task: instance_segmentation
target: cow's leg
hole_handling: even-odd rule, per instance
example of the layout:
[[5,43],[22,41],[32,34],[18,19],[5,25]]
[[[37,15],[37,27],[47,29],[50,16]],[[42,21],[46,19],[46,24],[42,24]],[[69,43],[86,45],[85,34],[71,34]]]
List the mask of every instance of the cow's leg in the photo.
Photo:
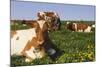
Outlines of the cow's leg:
[[36,57],[39,58],[43,58],[45,55],[45,51],[44,47],[41,47],[37,53],[36,51]]
[[26,51],[25,52],[27,58],[24,60],[27,62],[29,62],[37,58],[36,52],[35,54],[34,52],[35,48],[34,47],[30,47],[32,48]]
[[24,49],[21,53],[26,57],[25,62],[30,62],[36,58],[36,57],[33,51],[35,50],[35,49],[31,43],[29,42],[28,42]]
[[28,41],[27,45],[25,47],[22,51],[21,54],[25,56],[26,56],[25,50],[26,51],[28,51],[31,47],[31,45],[29,41]]

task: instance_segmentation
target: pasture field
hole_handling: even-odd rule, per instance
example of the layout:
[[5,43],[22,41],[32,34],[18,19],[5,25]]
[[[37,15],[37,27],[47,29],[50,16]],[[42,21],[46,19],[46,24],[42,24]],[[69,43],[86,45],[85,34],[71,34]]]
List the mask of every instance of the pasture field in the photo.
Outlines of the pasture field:
[[[55,60],[53,60],[47,55],[45,55],[47,56],[41,59],[37,59],[32,61],[33,62],[27,63],[24,61],[24,57],[18,56],[11,56],[11,65],[35,65],[50,64],[55,64],[66,63],[70,63],[85,62],[90,62],[95,61],[95,32],[86,33],[82,32],[73,32],[64,28],[65,22],[64,24],[64,20],[62,23],[61,30],[57,31],[50,32],[49,34],[50,38],[55,45],[57,49],[60,49],[58,50],[62,53],[56,57]],[[19,23],[19,24],[15,26],[11,26],[11,30],[16,29],[25,29],[30,27],[25,26],[21,26],[23,25]],[[87,23],[91,24],[90,22]]]

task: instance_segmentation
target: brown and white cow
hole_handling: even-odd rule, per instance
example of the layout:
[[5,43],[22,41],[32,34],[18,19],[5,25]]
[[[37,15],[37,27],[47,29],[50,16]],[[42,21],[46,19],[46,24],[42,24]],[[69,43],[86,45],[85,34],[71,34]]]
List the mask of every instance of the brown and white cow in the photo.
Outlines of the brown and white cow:
[[75,23],[67,22],[66,25],[67,29],[69,29],[73,31],[80,32],[91,32],[91,26],[87,25],[89,24],[79,23]]
[[38,15],[38,19],[43,19],[47,21],[49,25],[49,29],[52,30],[60,30],[61,24],[60,18],[57,13],[53,12],[38,12],[37,17]]
[[[37,58],[41,58],[45,56],[45,50],[46,52],[44,45],[44,43],[45,43],[48,36],[48,25],[46,21],[44,20],[38,20],[34,21],[26,21],[25,23],[30,26],[32,27],[29,29],[21,30],[17,30],[11,31],[11,55],[22,55],[26,57],[25,61],[28,62],[29,62]],[[50,54],[54,54],[55,52],[55,50],[51,48],[49,48],[51,49],[46,51],[50,52],[52,53]]]

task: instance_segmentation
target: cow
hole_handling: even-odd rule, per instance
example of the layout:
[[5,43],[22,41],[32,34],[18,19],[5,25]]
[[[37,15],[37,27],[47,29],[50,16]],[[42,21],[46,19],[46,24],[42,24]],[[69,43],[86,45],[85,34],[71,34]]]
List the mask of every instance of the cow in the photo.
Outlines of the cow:
[[75,23],[67,22],[65,27],[68,29],[69,29],[76,32],[91,32],[91,28],[93,28],[87,24],[83,23]]
[[47,21],[49,26],[49,29],[50,31],[55,30],[60,30],[61,28],[61,23],[60,18],[56,12],[42,12],[44,11],[40,12],[37,13],[38,19],[43,19]]
[[26,25],[30,26],[30,28],[29,29],[19,30],[15,30],[11,31],[11,56],[14,55],[23,56],[27,57],[25,58],[25,62],[30,62],[35,59],[38,58],[43,58],[45,55],[47,51],[50,55],[52,55],[56,53],[56,50],[51,47],[46,46],[49,45],[45,42],[48,41],[45,39],[49,39],[48,32],[48,23],[44,20],[35,20],[33,21],[24,21]]

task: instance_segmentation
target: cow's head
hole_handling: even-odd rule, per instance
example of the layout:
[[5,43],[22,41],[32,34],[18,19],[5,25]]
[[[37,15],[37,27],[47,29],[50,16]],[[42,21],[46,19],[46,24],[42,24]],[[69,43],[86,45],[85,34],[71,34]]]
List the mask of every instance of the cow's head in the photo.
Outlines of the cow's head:
[[38,19],[43,19],[48,22],[49,28],[49,30],[53,28],[54,27],[59,27],[60,25],[60,19],[57,13],[53,12],[38,12]]

